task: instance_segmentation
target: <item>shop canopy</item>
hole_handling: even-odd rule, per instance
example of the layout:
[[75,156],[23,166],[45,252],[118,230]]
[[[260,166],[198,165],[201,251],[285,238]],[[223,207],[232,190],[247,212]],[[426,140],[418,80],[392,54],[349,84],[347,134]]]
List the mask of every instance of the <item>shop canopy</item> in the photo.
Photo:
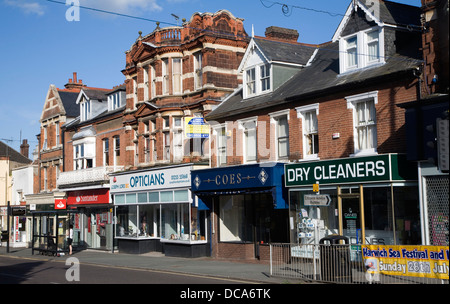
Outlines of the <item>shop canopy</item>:
[[288,203],[286,197],[286,192],[283,185],[284,163],[272,163],[251,164],[247,165],[231,166],[220,168],[216,168],[197,170],[191,171],[191,191],[201,198],[209,196],[224,195],[251,194],[260,193],[271,193],[273,197],[275,209],[283,209],[288,208]]

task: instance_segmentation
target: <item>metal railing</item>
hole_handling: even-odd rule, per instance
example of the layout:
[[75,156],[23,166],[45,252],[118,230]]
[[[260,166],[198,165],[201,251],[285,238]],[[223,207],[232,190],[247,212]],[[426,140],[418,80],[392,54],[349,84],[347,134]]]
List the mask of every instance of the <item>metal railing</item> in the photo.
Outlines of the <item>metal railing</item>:
[[382,273],[378,273],[368,272],[365,263],[362,258],[361,249],[361,245],[348,244],[342,245],[310,244],[288,244],[272,243],[270,246],[270,276],[290,278],[307,281],[318,282],[344,284],[449,284],[449,279],[444,280],[433,278],[396,275],[389,275]]

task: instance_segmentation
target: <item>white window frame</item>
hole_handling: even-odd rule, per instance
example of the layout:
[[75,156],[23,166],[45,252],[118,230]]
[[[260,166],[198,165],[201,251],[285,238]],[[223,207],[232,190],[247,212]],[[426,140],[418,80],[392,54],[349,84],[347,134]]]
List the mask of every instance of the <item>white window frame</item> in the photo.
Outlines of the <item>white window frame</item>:
[[148,101],[149,99],[149,67],[148,65],[143,67],[143,74],[144,92],[144,101]]
[[151,90],[150,94],[151,98],[152,99],[156,97],[156,73],[154,65],[150,65],[151,84]]
[[[378,102],[378,91],[369,92],[346,97],[347,103],[347,108],[352,110],[353,118],[353,127],[354,149],[354,154],[350,156],[372,155],[377,154],[377,147],[378,143],[377,138],[377,116],[376,105]],[[361,124],[359,123],[358,118],[357,107],[359,103],[365,103],[369,101],[373,101],[374,112],[374,120],[370,122]],[[363,149],[359,148],[359,128],[373,128],[372,141],[372,147]]]
[[162,89],[163,89],[162,93],[163,95],[167,95],[170,93],[169,86],[169,58],[163,58],[162,61]]
[[177,162],[182,161],[183,157],[183,144],[184,140],[183,135],[183,118],[180,116],[174,116],[172,117],[173,121],[172,120],[173,128],[172,126],[173,134],[173,154],[174,162]]
[[[340,74],[374,66],[383,64],[385,63],[385,59],[384,55],[385,51],[384,42],[384,29],[381,27],[372,27],[372,28],[362,31],[340,38],[339,42],[340,54]],[[356,37],[356,65],[349,66],[349,57],[348,49],[349,51],[348,41]],[[378,45],[378,55],[376,59],[372,60],[369,51],[369,44],[375,43],[375,41]],[[379,36],[375,39],[370,40],[369,34],[377,31]]]
[[[113,139],[113,161],[114,167],[118,166],[119,165],[120,155],[120,137],[118,136],[114,136]],[[119,141],[119,145],[117,145],[117,140]]]
[[216,140],[216,163],[218,167],[225,166],[227,165],[227,131],[226,124],[219,124],[215,126],[214,125],[213,130]]
[[[173,95],[177,95],[182,94],[183,90],[183,89],[182,82],[183,84],[182,77],[183,73],[182,69],[183,61],[181,57],[175,57],[173,58],[172,59],[172,89]],[[179,70],[177,73],[175,70],[176,66],[175,61],[179,61]],[[178,90],[176,90],[176,85],[178,84],[179,86]]]
[[[262,62],[264,63],[245,68],[244,73],[244,99],[271,92],[273,87],[272,78],[273,80],[272,73],[272,65],[266,62]],[[264,91],[262,83],[264,81],[268,81],[268,87]],[[249,79],[249,73],[253,71],[254,79]],[[263,67],[267,73],[263,78],[262,71]]]
[[[303,146],[302,144],[303,152],[303,159],[319,159],[318,154],[319,153],[308,154],[309,147],[308,140],[308,136],[314,133],[309,133],[306,125],[307,123],[307,115],[313,113],[318,121],[317,115],[318,116],[319,114],[319,103],[309,105],[296,108],[297,113],[297,117],[302,120],[302,140]],[[317,129],[317,136],[319,136],[319,132]]]
[[[258,151],[257,147],[258,143],[257,136],[257,117],[250,117],[252,118],[248,118],[241,120],[238,121],[238,126],[242,131],[243,163],[256,163],[258,155],[257,151]],[[254,155],[249,155],[249,153],[248,136],[249,132],[254,132]]]
[[197,90],[202,88],[203,86],[203,55],[201,51],[197,51],[199,52],[194,53],[194,89]]
[[85,121],[90,119],[91,117],[91,101],[84,98],[80,104],[81,110],[81,121]]
[[103,166],[105,166],[103,167],[109,166],[109,138],[104,138],[102,141]]
[[[272,150],[275,154],[275,160],[288,160],[289,158],[290,153],[289,138],[290,134],[289,133],[289,122],[290,118],[289,109],[285,109],[287,110],[282,110],[277,112],[269,113],[271,124],[272,126],[273,124],[275,137],[274,146]],[[279,133],[278,135],[279,119],[282,117],[286,117],[288,129],[287,140],[287,156],[280,157],[279,152]]]
[[55,125],[55,134],[56,140],[55,145],[58,146],[60,145],[60,135],[59,122],[56,122]]

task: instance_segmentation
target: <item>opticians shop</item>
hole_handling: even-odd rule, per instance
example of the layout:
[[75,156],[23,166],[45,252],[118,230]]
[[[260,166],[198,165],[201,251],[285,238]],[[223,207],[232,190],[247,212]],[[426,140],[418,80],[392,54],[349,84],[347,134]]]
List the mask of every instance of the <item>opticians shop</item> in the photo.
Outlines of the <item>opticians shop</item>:
[[115,238],[118,250],[122,252],[139,254],[152,251],[161,252],[168,256],[198,257],[208,255],[206,215],[206,210],[198,205],[198,201],[193,199],[191,193],[191,172],[193,164],[170,166],[110,174],[110,192],[112,196],[115,208]]
[[405,155],[397,154],[374,155],[376,156],[357,157],[289,164],[285,165],[285,183],[289,190],[289,214],[291,242],[300,244],[317,243],[324,237],[331,234],[337,234],[347,236],[351,244],[360,244],[413,245],[421,243],[420,212],[416,164],[407,161]]

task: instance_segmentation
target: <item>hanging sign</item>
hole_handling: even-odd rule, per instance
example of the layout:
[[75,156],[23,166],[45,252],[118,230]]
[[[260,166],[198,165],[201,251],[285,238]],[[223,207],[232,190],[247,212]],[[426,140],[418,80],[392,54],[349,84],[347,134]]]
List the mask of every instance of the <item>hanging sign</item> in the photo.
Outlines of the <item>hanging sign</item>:
[[61,210],[66,209],[67,204],[66,199],[55,199],[55,207],[54,205],[55,210]]

